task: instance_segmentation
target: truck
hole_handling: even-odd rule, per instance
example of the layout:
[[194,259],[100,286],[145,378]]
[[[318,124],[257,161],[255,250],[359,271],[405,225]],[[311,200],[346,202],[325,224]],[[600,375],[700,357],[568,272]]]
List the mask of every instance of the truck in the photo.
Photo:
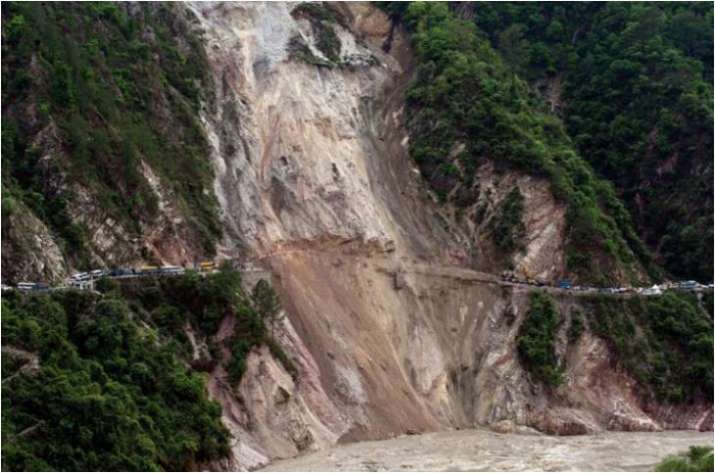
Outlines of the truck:
[[216,263],[213,261],[203,261],[205,262],[201,262],[199,266],[199,270],[202,272],[210,272],[214,271],[216,267]]
[[135,273],[141,275],[148,276],[146,275],[151,275],[159,273],[159,268],[156,266],[144,266],[135,270]]

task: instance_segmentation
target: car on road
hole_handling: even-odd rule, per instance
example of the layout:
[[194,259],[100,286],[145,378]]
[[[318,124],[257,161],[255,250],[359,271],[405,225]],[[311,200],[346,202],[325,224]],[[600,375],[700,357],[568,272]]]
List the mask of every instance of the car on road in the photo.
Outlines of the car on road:
[[89,274],[92,279],[96,279],[101,277],[105,275],[106,271],[105,270],[97,269],[98,270],[93,270],[89,272]]
[[131,268],[116,268],[111,270],[109,270],[107,275],[111,277],[118,277],[122,276],[133,275],[135,271]]
[[177,275],[182,274],[186,271],[183,267],[177,266],[162,266],[159,270],[161,274],[168,275]]

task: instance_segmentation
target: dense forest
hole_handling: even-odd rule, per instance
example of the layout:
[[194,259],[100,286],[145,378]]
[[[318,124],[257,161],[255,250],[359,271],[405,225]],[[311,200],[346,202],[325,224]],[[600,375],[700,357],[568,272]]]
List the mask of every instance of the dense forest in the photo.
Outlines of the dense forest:
[[713,4],[704,2],[618,3],[500,3],[476,3],[458,8],[476,24],[514,71],[543,93],[554,112],[562,118],[568,133],[580,154],[604,177],[611,181],[628,207],[641,236],[657,254],[660,263],[676,276],[711,281],[713,271],[713,109]]
[[[25,471],[64,470],[143,471],[195,469],[209,461],[227,456],[229,435],[220,420],[221,406],[207,399],[206,376],[217,363],[225,363],[233,386],[239,385],[249,350],[265,343],[290,370],[290,361],[269,335],[268,328],[278,308],[274,291],[263,281],[250,296],[241,290],[239,273],[227,270],[205,277],[195,274],[120,285],[108,279],[98,283],[101,294],[76,291],[61,291],[45,294],[3,293],[2,304],[2,410],[2,465],[4,470]],[[209,337],[217,331],[219,322],[228,315],[236,318],[234,333],[228,340],[231,360],[220,359],[218,345]],[[208,352],[195,356],[186,331],[191,329],[199,339],[207,339]]]
[[[613,264],[627,264],[636,257],[658,278],[651,257],[675,277],[711,281],[713,256],[712,157],[712,4],[572,3],[461,3],[452,5],[387,3],[380,4],[410,31],[418,57],[417,73],[408,95],[412,107],[411,127],[416,138],[411,145],[411,153],[436,191],[445,198],[458,182],[470,182],[474,169],[486,160],[549,178],[554,194],[569,205],[569,270],[597,280],[608,268],[597,255],[609,255]],[[468,144],[458,157],[459,167],[447,159],[456,142]],[[451,198],[456,205],[470,205],[470,196],[463,193]]]

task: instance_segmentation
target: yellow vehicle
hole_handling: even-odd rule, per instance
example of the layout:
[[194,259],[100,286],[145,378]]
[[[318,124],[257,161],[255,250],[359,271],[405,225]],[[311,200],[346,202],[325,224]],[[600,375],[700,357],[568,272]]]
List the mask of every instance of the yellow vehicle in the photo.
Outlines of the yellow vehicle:
[[200,263],[199,268],[201,272],[210,272],[216,269],[216,263],[212,261],[206,261]]
[[156,266],[145,266],[138,269],[138,273],[141,274],[145,275],[154,274],[158,272],[159,270],[160,269]]

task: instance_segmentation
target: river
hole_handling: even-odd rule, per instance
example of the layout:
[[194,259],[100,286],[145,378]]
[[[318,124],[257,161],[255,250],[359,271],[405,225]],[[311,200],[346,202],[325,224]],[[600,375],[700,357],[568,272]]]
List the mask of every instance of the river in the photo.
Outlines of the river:
[[407,470],[430,471],[512,471],[517,470],[564,471],[574,470],[579,471],[650,471],[666,455],[686,451],[690,445],[713,445],[713,433],[692,431],[642,432],[613,432],[584,436],[557,436],[497,433],[487,430],[460,430],[399,437],[381,441],[372,441],[341,445],[321,451],[309,453],[295,458],[277,461],[265,467],[263,471],[381,471],[386,470],[403,471]]

